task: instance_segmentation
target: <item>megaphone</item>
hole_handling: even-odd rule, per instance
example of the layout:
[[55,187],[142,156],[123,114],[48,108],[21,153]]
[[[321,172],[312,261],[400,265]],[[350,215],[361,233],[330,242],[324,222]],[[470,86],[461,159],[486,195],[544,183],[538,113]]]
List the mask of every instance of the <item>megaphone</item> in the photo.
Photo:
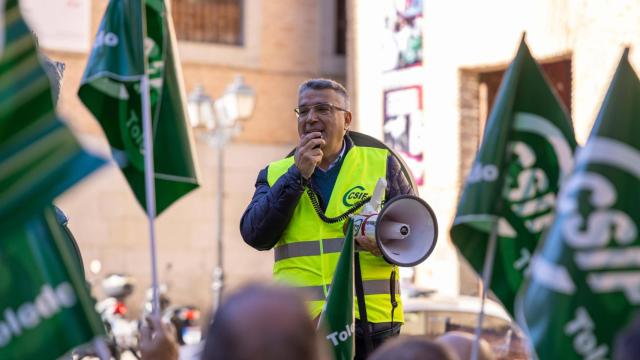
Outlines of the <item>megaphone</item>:
[[424,200],[418,197],[410,195],[404,195],[396,197],[387,202],[379,213],[375,213],[376,207],[375,202],[380,203],[381,197],[379,189],[381,182],[379,182],[372,198],[373,205],[366,206],[360,214],[353,216],[354,239],[358,238],[376,242],[385,259],[390,263],[405,267],[415,266],[423,262],[432,252],[436,245],[438,229],[437,222],[434,212]]

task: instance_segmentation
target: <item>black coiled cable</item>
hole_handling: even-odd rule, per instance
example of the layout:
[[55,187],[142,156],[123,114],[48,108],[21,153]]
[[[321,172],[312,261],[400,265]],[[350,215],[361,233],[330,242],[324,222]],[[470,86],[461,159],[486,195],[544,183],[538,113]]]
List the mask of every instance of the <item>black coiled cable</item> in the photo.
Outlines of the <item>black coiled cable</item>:
[[341,222],[347,219],[351,214],[355,213],[358,209],[371,200],[371,196],[369,196],[360,201],[353,206],[344,213],[336,217],[328,218],[324,213],[320,205],[315,193],[308,187],[306,187],[306,191],[311,201],[313,207],[318,216],[326,223],[331,224]]

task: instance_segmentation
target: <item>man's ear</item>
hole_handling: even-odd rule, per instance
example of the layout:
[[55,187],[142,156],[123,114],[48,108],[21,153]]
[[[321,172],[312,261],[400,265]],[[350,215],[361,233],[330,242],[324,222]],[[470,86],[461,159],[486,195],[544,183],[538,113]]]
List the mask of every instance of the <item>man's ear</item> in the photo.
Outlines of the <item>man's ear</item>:
[[345,119],[344,126],[344,130],[348,130],[350,126],[352,120],[352,116],[351,112],[344,112],[345,116],[344,121]]

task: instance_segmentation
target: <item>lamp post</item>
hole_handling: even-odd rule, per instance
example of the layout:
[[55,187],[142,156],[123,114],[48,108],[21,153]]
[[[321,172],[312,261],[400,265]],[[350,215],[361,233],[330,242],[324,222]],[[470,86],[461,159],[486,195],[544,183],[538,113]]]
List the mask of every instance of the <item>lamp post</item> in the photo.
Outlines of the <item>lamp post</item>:
[[217,158],[217,170],[216,209],[217,214],[215,219],[216,229],[215,241],[217,254],[213,275],[212,287],[213,295],[213,311],[219,306],[224,285],[223,240],[224,221],[223,212],[224,182],[224,148],[229,141],[241,131],[241,121],[246,121],[253,113],[255,102],[255,93],[253,89],[245,84],[242,76],[237,75],[234,80],[227,88],[224,94],[215,101],[205,93],[202,86],[198,85],[188,98],[188,109],[192,127],[202,130],[201,134],[209,144],[216,148]]

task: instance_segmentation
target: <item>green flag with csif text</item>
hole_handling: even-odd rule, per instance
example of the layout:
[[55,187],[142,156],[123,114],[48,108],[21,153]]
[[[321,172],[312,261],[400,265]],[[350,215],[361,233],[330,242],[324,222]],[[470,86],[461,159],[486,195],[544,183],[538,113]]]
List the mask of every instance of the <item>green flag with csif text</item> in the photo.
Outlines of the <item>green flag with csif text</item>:
[[169,11],[164,0],[110,0],[102,20],[78,92],[80,99],[96,118],[102,127],[111,147],[114,160],[120,167],[139,203],[146,209],[144,170],[144,152],[140,82],[146,71],[149,77],[150,89],[151,119],[153,132],[156,209],[158,215],[178,199],[198,186],[193,144],[184,107],[185,99],[180,70],[180,64],[175,47],[176,42]]
[[50,82],[41,64],[33,34],[22,18],[17,0],[0,1],[0,236],[0,359],[52,359],[60,357],[75,347],[91,341],[104,333],[104,328],[89,296],[86,284],[72,255],[71,245],[65,237],[50,205],[54,198],[103,164],[104,161],[84,151],[71,132],[55,114]]
[[86,283],[71,254],[73,250],[70,246],[57,222],[53,209],[49,207],[33,216],[21,226],[17,226],[6,232],[0,238],[0,309],[0,359],[55,359],[67,353],[73,348],[91,342],[97,335],[104,335],[104,328],[100,319],[94,308],[94,302],[90,297]]
[[530,274],[519,295],[517,303],[518,321],[528,333],[539,359],[611,359],[615,337],[638,313],[640,306],[640,123],[640,81],[629,62],[627,49],[620,61],[602,105],[589,138],[583,148],[577,153],[575,169],[562,188],[557,207],[555,220],[549,231],[544,243],[532,260]]
[[490,237],[495,231],[496,243],[490,287],[509,312],[513,314],[513,304],[532,253],[553,220],[557,193],[561,182],[571,171],[573,164],[573,154],[576,144],[570,118],[528,48],[523,37],[514,59],[505,73],[493,107],[489,116],[482,142],[465,184],[451,231],[452,240],[462,254],[481,277]]
[[325,338],[328,342],[328,346],[332,349],[335,360],[344,360],[353,359],[354,353],[354,258],[353,221],[349,219],[344,245],[338,260],[326,301],[318,323],[318,330],[326,332]]

